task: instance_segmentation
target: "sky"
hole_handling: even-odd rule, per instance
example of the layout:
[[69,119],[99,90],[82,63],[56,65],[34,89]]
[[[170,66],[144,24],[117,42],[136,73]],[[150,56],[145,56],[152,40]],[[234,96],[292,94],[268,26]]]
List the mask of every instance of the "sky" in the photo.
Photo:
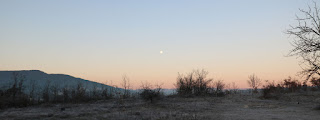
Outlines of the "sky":
[[227,83],[235,82],[241,88],[248,88],[247,81],[249,75],[254,74],[264,80],[282,80],[290,76],[300,79],[296,72],[301,71],[297,57],[285,57],[293,47],[289,44],[294,39],[285,33],[290,25],[296,25],[295,14],[299,15],[299,8],[305,9],[314,3],[310,0],[221,0],[109,0],[95,0],[91,1],[83,0],[57,0],[53,1],[33,0],[24,1],[20,0],[0,0],[0,70],[39,70],[49,73],[61,73],[93,81],[120,86],[124,75],[129,78],[133,89],[139,88],[142,82],[148,82],[152,84],[161,84],[165,88],[174,88],[174,84],[179,73],[186,73],[196,69],[206,69],[209,73],[208,77],[216,80],[220,79]]

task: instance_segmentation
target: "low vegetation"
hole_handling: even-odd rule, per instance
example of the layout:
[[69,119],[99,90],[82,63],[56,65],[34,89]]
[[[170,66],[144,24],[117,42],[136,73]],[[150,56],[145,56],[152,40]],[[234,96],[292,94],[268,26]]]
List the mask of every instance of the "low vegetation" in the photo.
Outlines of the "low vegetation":
[[162,99],[164,95],[163,94],[161,91],[162,87],[161,89],[161,85],[156,85],[156,88],[152,89],[152,87],[149,83],[145,82],[147,83],[142,83],[141,89],[142,88],[140,93],[139,94],[142,99],[146,101],[150,101],[152,103],[156,102],[156,101],[161,99],[161,97]]
[[224,95],[223,90],[225,86],[225,82],[224,84],[222,80],[213,81],[213,79],[211,78],[207,78],[208,72],[208,71],[201,69],[203,70],[194,70],[191,72],[184,75],[185,74],[179,74],[177,80],[176,86],[178,95],[186,97],[199,96],[214,96],[212,95],[218,96],[222,96]]
[[[0,108],[17,107],[23,107],[40,104],[47,103],[78,103],[94,101],[103,100],[116,99],[119,103],[123,104],[124,99],[134,99],[138,97],[147,102],[153,103],[164,98],[161,85],[154,85],[154,87],[148,83],[142,84],[139,92],[132,92],[130,82],[128,77],[124,75],[122,84],[123,89],[118,89],[115,87],[108,88],[103,86],[103,87],[94,86],[90,89],[86,87],[86,86],[79,82],[75,87],[66,86],[62,87],[53,82],[49,80],[46,83],[41,89],[37,88],[38,87],[35,83],[31,81],[31,85],[25,85],[25,76],[24,76],[18,72],[14,72],[12,76],[13,80],[13,83],[9,85],[8,89],[0,89]],[[204,70],[195,70],[190,73],[186,75],[179,74],[177,80],[177,95],[182,97],[199,96],[224,96],[225,94],[223,90],[225,86],[224,82],[221,80],[213,81],[213,78],[207,78],[208,72]],[[30,87],[27,93],[25,90],[26,86]]]
[[[121,90],[114,87],[111,88],[94,86],[91,90],[87,88],[82,83],[78,83],[75,87],[64,87],[62,88],[57,85],[47,81],[43,88],[38,92],[36,92],[37,86],[33,84],[31,85],[25,85],[25,76],[15,72],[12,75],[12,84],[6,89],[0,89],[0,108],[17,107],[23,107],[46,103],[79,103],[103,100],[109,100],[113,99],[119,101],[116,103],[124,104],[125,99],[134,99],[139,98],[147,102],[154,103],[160,100],[164,100],[166,96],[162,93],[162,89],[161,85],[152,85],[148,83],[142,83],[140,90],[137,92],[132,92],[129,79],[126,75],[123,78],[123,82],[122,87],[125,88]],[[203,70],[193,70],[192,72],[185,74],[178,74],[176,85],[176,95],[172,95],[170,96],[189,97],[222,97],[229,94],[239,94],[237,85],[235,83],[229,84],[225,84],[223,80],[213,80],[212,78],[208,78],[208,71],[201,69]],[[310,86],[307,86],[307,81],[303,82],[289,77],[278,83],[268,81],[263,85],[261,89],[258,88],[262,83],[260,78],[253,74],[249,76],[248,84],[253,88],[253,93],[257,93],[262,92],[260,98],[267,99],[280,99],[283,94],[288,93],[314,91],[319,91],[320,78],[313,77],[310,81]],[[28,92],[23,92],[26,88],[25,86],[31,87]]]
[[252,88],[252,93],[257,93],[258,91],[257,90],[259,86],[261,86],[262,83],[260,78],[259,78],[254,74],[253,74],[249,76],[249,80],[247,81],[248,85]]
[[[79,83],[74,87],[65,87],[61,88],[56,84],[51,83],[51,81],[47,81],[45,85],[40,89],[36,87],[35,82],[31,85],[25,85],[25,76],[17,72],[13,72],[12,77],[13,83],[9,85],[7,89],[0,89],[0,108],[17,107],[23,107],[45,103],[76,103],[93,101],[100,100],[105,100],[114,98],[118,92],[127,96],[129,92],[123,92],[119,89],[115,87],[100,87],[94,86],[93,89],[89,90],[81,83]],[[28,91],[30,92],[26,92],[26,86],[31,87]]]
[[277,85],[274,81],[272,82],[266,81],[266,83],[262,88],[262,93],[263,93],[261,97],[265,99],[279,99],[283,94],[299,92],[300,93],[308,93],[308,91],[320,91],[319,87],[317,86],[317,82],[314,82],[319,79],[315,78],[312,78],[310,82],[311,84],[309,87],[307,84],[308,81],[301,82],[298,80],[291,78],[293,77],[289,77],[280,82]]

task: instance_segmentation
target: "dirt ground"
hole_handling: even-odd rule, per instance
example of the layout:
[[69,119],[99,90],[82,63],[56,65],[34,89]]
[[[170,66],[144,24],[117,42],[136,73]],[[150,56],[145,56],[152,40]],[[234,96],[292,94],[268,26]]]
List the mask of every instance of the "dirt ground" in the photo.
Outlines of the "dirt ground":
[[110,119],[147,120],[151,119],[157,120],[161,119],[166,120],[186,120],[197,119],[201,120],[205,119],[228,120],[268,120],[272,119],[279,120],[320,120],[320,110],[314,110],[320,103],[320,94],[308,93],[295,93],[293,94],[285,94],[281,96],[279,100],[269,100],[261,99],[256,96],[235,94],[236,95],[230,95],[223,97],[212,97],[190,98],[169,97],[152,104],[138,99],[120,101],[115,99],[106,101],[100,101],[92,103],[78,104],[51,104],[22,108],[12,108],[0,111],[0,120],[19,119],[48,119],[52,120],[59,119],[72,119],[77,120],[82,119],[99,120],[103,119],[110,120]]

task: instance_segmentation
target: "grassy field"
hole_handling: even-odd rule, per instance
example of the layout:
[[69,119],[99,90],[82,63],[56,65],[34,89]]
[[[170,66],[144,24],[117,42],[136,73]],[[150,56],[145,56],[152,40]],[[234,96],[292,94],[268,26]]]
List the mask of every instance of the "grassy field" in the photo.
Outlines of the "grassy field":
[[238,94],[232,95],[228,95],[224,97],[199,97],[191,98],[167,97],[152,104],[138,99],[129,99],[121,101],[116,99],[105,101],[101,101],[79,104],[45,104],[37,106],[22,108],[10,108],[1,111],[0,116],[1,120],[12,119],[48,119],[52,120],[59,119],[75,119],[73,120],[84,119],[96,120],[105,119],[131,119],[159,120],[157,119],[188,120],[197,119],[201,120],[206,119],[229,120],[235,119],[237,120],[260,119],[268,120],[272,119],[303,120],[320,120],[320,110],[315,110],[316,106],[320,104],[320,93],[291,93],[282,95],[279,100],[267,100],[258,98],[258,95],[253,96],[249,95],[242,95]]

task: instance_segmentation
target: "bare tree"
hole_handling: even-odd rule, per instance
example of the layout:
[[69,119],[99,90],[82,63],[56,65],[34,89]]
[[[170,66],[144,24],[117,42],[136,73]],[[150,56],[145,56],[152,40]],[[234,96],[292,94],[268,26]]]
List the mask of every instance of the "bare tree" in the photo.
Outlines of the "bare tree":
[[58,102],[58,94],[60,89],[58,84],[56,83],[55,83],[51,85],[50,89],[52,94],[49,94],[53,96],[53,102]]
[[238,87],[235,82],[232,82],[231,84],[231,88],[233,93],[236,94],[239,88]]
[[18,84],[17,86],[18,82],[19,74],[17,72],[13,72],[12,74],[13,84],[11,88],[7,90],[10,95],[12,95],[12,98],[13,102],[14,102],[19,89],[18,88]]
[[222,81],[224,80],[218,80],[214,82],[213,84],[215,89],[216,87],[216,92],[222,92],[223,90],[226,86],[226,84]]
[[24,88],[23,84],[25,80],[25,75],[21,75],[19,76],[18,74],[20,81],[19,79],[18,89],[19,93],[23,93]]
[[78,82],[76,89],[76,90],[75,94],[76,92],[75,100],[76,98],[76,102],[82,102],[88,99],[86,97],[86,92],[87,88],[82,84],[84,83]]
[[320,10],[317,6],[317,5],[314,1],[314,7],[308,7],[308,10],[299,9],[302,14],[301,16],[296,15],[296,19],[298,22],[298,24],[293,26],[290,25],[291,28],[287,30],[287,34],[294,37],[294,41],[291,43],[294,48],[289,52],[289,56],[297,56],[298,58],[302,58],[300,65],[303,70],[299,73],[305,76],[307,76],[306,81],[314,75],[320,75],[320,63],[319,59],[320,55],[320,13],[319,15]]
[[129,77],[126,76],[128,75],[123,75],[123,79],[121,80],[123,80],[121,86],[122,86],[124,90],[123,94],[123,98],[125,98],[129,97],[130,93],[129,89],[131,89],[131,87]]
[[[105,84],[105,85],[104,85],[102,85],[102,90],[101,94],[104,99],[108,99],[113,98],[116,93],[116,89],[117,87],[112,84],[112,80],[111,80],[109,85],[107,80],[106,79]],[[108,87],[104,86],[106,85],[108,85],[112,87]]]
[[11,104],[8,106],[20,106],[20,103],[22,106],[21,100],[25,99],[26,97],[23,92],[23,87],[24,89],[23,85],[25,78],[26,77],[18,72],[13,72],[12,75],[13,83],[11,87],[4,92],[6,92],[6,96],[10,102],[9,104]]
[[96,84],[93,84],[93,87],[91,93],[92,91],[91,99],[97,100],[98,98],[99,100],[99,92],[98,88]]
[[62,87],[63,101],[65,102],[69,102],[70,96],[69,94],[70,90],[66,85],[63,89]]
[[45,85],[42,91],[42,97],[44,101],[45,102],[49,102],[50,98],[49,100],[50,95],[50,91],[51,81],[49,80],[47,80]]
[[253,74],[249,76],[249,80],[247,81],[249,85],[253,90],[253,92],[257,92],[257,88],[260,86],[261,86],[262,83],[260,78],[259,78],[254,74]]
[[30,81],[30,86],[29,84],[30,87],[29,96],[31,100],[31,103],[34,103],[35,97],[35,95],[36,83],[34,79],[33,79],[31,80]]

